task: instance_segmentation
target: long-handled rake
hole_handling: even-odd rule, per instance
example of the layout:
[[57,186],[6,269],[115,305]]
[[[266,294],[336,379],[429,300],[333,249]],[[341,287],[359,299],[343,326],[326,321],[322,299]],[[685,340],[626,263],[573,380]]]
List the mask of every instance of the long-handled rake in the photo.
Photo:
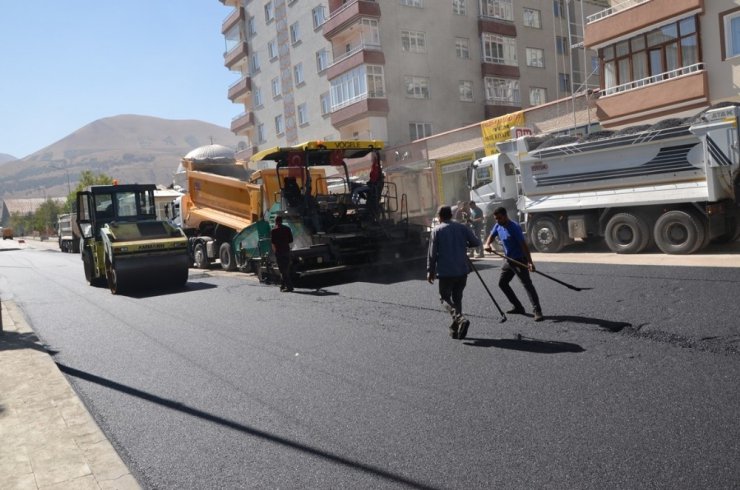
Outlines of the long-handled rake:
[[[555,278],[549,275],[538,270],[534,270],[534,272],[543,276],[572,290],[578,291],[589,290],[593,288],[585,288],[577,287]],[[521,262],[515,260],[507,256],[496,251],[491,249],[492,252],[500,257],[510,261],[512,263],[520,266],[528,269],[528,265]]]
[[499,312],[501,316],[500,323],[506,322],[507,318],[505,314],[495,299],[485,282],[469,257],[468,258],[468,262],[471,268],[475,273],[478,277],[482,284],[495,306]]

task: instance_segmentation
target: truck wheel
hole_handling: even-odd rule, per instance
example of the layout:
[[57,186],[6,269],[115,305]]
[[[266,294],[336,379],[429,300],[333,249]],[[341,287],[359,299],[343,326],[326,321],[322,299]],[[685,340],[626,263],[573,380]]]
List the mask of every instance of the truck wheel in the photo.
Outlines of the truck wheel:
[[638,216],[627,213],[618,213],[613,216],[607,224],[605,231],[605,240],[610,250],[616,253],[625,254],[633,254],[642,252],[650,243],[650,230],[645,220]]
[[194,255],[194,262],[195,268],[202,269],[208,269],[210,265],[206,250],[205,244],[201,243],[197,243],[194,248],[193,257]]
[[654,229],[654,239],[659,249],[663,252],[669,254],[689,254],[699,250],[705,244],[706,232],[703,221],[692,213],[678,210],[672,210],[663,214],[657,219]]
[[530,239],[534,247],[538,252],[549,253],[556,253],[562,250],[564,243],[564,239],[562,230],[554,218],[547,216],[534,219],[530,234]]
[[230,243],[223,243],[219,249],[219,257],[221,262],[221,266],[223,270],[230,271],[236,270],[236,261],[233,253],[232,248]]

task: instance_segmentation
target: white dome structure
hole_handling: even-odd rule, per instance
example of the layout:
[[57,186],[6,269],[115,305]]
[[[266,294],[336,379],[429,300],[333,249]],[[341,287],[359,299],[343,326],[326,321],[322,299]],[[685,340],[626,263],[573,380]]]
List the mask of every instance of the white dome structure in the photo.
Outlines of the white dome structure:
[[232,149],[222,145],[214,144],[199,147],[190,151],[183,159],[198,163],[235,163],[235,151]]

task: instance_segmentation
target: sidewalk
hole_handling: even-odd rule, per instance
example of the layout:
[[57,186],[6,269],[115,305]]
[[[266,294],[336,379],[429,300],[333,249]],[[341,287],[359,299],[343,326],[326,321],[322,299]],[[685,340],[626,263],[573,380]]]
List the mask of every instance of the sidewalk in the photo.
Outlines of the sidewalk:
[[21,312],[12,302],[2,301],[2,332],[0,336],[0,489],[139,489],[140,487],[110,443],[90,415],[43,345],[26,323]]

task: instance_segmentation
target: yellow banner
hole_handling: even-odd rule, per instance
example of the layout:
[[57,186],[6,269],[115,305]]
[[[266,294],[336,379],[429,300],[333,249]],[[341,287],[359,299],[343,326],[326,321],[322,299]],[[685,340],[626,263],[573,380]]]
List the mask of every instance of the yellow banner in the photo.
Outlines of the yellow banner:
[[498,151],[495,145],[498,142],[507,140],[511,138],[510,133],[511,127],[518,126],[524,126],[525,120],[523,111],[519,111],[491,119],[481,122],[481,129],[484,149],[486,156],[494,154]]

